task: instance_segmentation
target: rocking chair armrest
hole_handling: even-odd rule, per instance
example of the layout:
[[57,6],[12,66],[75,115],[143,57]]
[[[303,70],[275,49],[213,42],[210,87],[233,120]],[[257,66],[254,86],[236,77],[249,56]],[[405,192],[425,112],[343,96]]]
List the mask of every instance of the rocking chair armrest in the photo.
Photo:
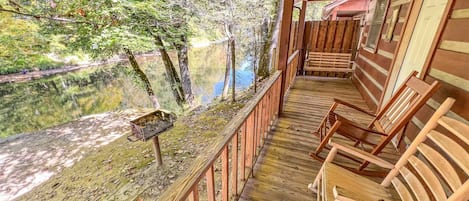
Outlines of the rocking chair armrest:
[[377,156],[370,153],[357,148],[343,143],[337,142],[333,142],[330,139],[329,143],[331,146],[336,148],[339,150],[355,156],[377,165],[381,167],[389,169],[393,169],[394,165],[383,159]]
[[372,117],[376,117],[376,115],[371,112],[354,105],[339,99],[335,98],[334,97],[334,102],[351,108],[366,114],[372,116]]

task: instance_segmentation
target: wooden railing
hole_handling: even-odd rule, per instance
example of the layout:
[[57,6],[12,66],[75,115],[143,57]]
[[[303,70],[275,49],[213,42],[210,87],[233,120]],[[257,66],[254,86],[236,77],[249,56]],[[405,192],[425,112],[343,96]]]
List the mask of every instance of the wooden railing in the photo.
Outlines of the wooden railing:
[[293,83],[295,79],[297,73],[299,62],[300,50],[297,50],[290,55],[287,62],[286,74],[285,79],[285,88],[284,92],[287,92],[290,87]]
[[[234,117],[220,134],[223,137],[206,152],[208,154],[199,156],[185,175],[182,175],[162,196],[159,200],[176,200],[180,201],[189,199],[196,201],[200,199],[205,200],[214,200],[216,199],[226,201],[232,198],[236,199],[240,194],[249,177],[253,176],[253,168],[262,149],[267,135],[278,115],[281,86],[281,72],[277,71],[265,84],[264,86],[246,106]],[[221,169],[221,173],[215,170]],[[221,188],[218,192],[215,188]]]

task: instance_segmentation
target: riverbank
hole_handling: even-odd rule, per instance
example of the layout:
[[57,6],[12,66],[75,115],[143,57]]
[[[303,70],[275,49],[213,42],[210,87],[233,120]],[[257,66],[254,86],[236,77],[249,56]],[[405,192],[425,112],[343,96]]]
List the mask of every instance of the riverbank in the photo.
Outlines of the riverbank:
[[[50,129],[42,132],[62,131],[61,135],[56,135],[58,143],[54,141],[41,140],[41,135],[28,135],[17,140],[29,139],[29,146],[18,140],[6,142],[8,146],[2,145],[0,159],[9,158],[17,161],[9,160],[7,167],[1,169],[8,170],[1,177],[9,178],[8,182],[0,181],[4,186],[0,187],[0,197],[8,200],[17,196],[21,193],[26,193],[19,200],[126,200],[132,200],[138,197],[155,199],[189,166],[192,161],[210,145],[224,127],[252,96],[252,90],[247,90],[237,103],[222,102],[205,108],[201,107],[179,118],[172,129],[164,133],[160,137],[164,166],[156,168],[153,161],[151,143],[137,142],[132,143],[127,141],[126,136],[131,131],[126,120],[114,123],[119,125],[116,130],[100,130],[95,128],[109,128],[115,126],[93,123],[97,120],[88,118]],[[79,153],[77,159],[67,164],[69,153]],[[99,136],[106,136],[110,133],[115,136],[114,141],[110,140],[102,141]],[[63,167],[52,173],[53,166],[47,166],[52,163],[60,163]],[[79,127],[89,124],[96,127],[85,127],[77,130],[69,129],[72,125]],[[69,144],[78,143],[82,149],[72,148]],[[16,155],[11,155],[12,151],[11,146],[17,146]],[[38,149],[37,147],[52,147],[54,151]],[[41,161],[38,163],[28,164],[22,160]],[[21,177],[14,174],[24,171]],[[16,196],[13,193],[12,189],[16,189]],[[114,118],[105,118],[113,122]],[[95,136],[95,138],[86,137],[87,135]],[[92,146],[98,143],[103,146]],[[26,192],[36,185],[32,191]],[[62,145],[61,149],[56,145]]]
[[[26,82],[32,80],[39,79],[55,75],[68,73],[90,68],[95,68],[101,66],[118,63],[119,62],[126,62],[128,58],[122,57],[114,58],[99,62],[93,62],[85,64],[79,65],[73,65],[65,66],[58,68],[51,69],[45,70],[40,70],[22,73],[17,73],[4,75],[0,75],[0,84],[7,83],[11,83]],[[153,53],[144,54],[136,55],[137,59],[148,57],[152,57],[159,54]]]

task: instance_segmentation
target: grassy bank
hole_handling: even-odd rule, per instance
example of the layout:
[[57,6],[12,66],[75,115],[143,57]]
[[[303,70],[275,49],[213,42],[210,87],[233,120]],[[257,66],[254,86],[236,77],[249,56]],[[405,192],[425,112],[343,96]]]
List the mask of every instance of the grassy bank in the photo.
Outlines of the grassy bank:
[[180,117],[172,129],[164,133],[160,137],[164,166],[156,169],[150,142],[127,142],[126,135],[131,131],[127,131],[124,136],[92,153],[88,153],[83,159],[71,167],[64,170],[30,192],[19,198],[19,200],[131,200],[138,197],[151,198],[157,198],[180,174],[186,170],[193,160],[209,146],[219,133],[243,105],[250,99],[250,95],[246,95],[236,103],[223,102],[204,109],[195,110],[184,116]]

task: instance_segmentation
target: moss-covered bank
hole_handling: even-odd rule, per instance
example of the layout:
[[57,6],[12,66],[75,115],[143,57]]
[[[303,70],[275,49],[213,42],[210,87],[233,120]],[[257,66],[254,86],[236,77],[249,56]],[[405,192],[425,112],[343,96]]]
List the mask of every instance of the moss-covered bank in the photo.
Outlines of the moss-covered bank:
[[236,103],[223,102],[207,108],[195,110],[180,118],[172,129],[160,135],[160,142],[165,166],[158,168],[154,166],[151,144],[150,142],[128,142],[125,135],[107,145],[87,154],[84,158],[71,167],[64,170],[23,196],[18,200],[131,200],[139,197],[155,199],[165,189],[190,165],[194,158],[204,151],[207,146],[211,144],[218,134],[250,97],[248,94]]

